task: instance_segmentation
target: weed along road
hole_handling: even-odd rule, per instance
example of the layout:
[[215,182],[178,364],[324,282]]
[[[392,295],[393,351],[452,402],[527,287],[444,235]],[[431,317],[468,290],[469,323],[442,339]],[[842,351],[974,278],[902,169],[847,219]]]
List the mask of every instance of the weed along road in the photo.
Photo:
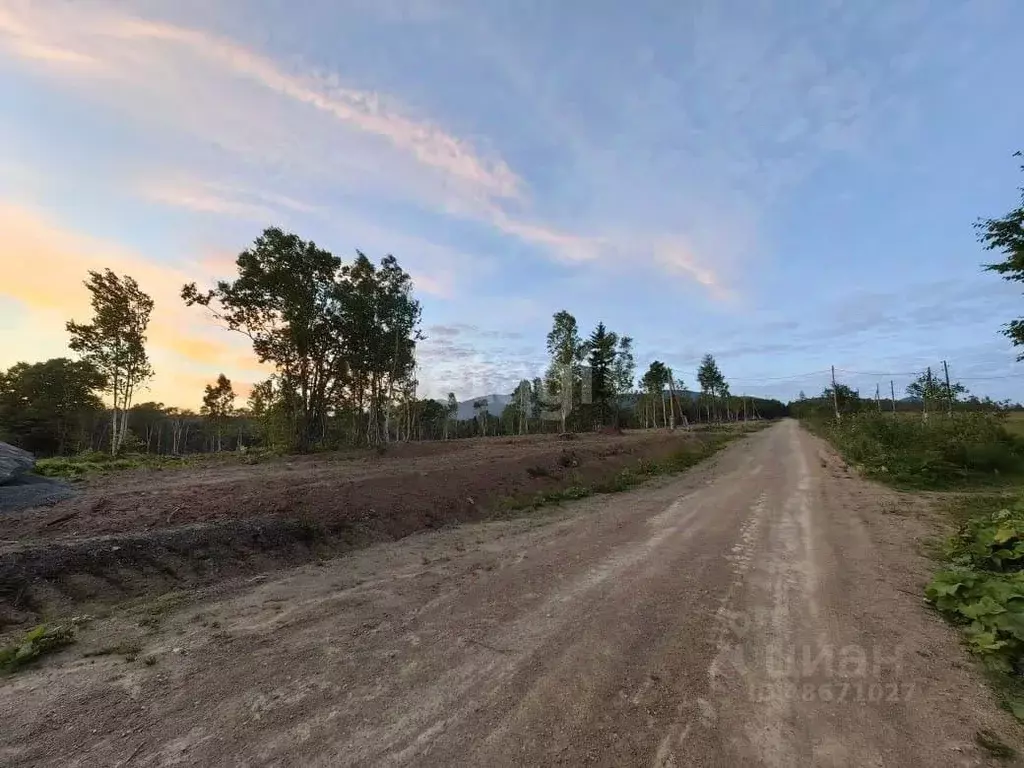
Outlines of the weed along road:
[[823,443],[788,420],[734,442],[711,460],[679,476],[658,478],[638,490],[586,499],[526,517],[461,526],[380,544],[341,558],[218,587],[198,597],[149,611],[159,617],[141,635],[136,614],[116,610],[92,623],[84,641],[59,656],[0,683],[0,763],[7,765],[346,765],[983,766],[995,759],[975,742],[979,729],[1013,735],[1016,727],[982,686],[951,629],[921,603],[920,592],[930,567],[918,549],[927,529],[918,516],[898,513],[900,496],[855,478]]

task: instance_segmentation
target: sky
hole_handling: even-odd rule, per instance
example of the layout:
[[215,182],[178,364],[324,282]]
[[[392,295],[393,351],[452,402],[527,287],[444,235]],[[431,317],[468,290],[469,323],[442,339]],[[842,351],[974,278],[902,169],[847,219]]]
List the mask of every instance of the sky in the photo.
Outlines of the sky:
[[1015,208],[1024,178],[1013,152],[1024,148],[1024,99],[1019,99],[1024,5],[1014,0],[632,0],[303,0],[0,0],[0,367],[67,354],[66,320],[88,320],[87,270],[107,268],[133,276],[156,301],[148,341],[156,375],[143,399],[196,408],[204,386],[225,372],[241,395],[267,374],[245,341],[179,300],[180,286],[232,277],[234,258],[268,226],[281,226],[349,260],[357,248],[376,260],[391,252],[412,275],[424,318],[417,373],[421,396],[504,394],[545,368],[544,340],[554,313],[567,308],[587,334],[598,321],[635,339],[639,368],[660,358],[690,387],[702,353],[714,353],[734,392],[783,398],[820,392],[831,374],[867,393],[904,388],[916,371],[948,361],[951,374],[979,394],[1024,401],[1021,366],[999,328],[1024,310],[1020,289],[979,268],[993,256],[979,248],[972,223]]

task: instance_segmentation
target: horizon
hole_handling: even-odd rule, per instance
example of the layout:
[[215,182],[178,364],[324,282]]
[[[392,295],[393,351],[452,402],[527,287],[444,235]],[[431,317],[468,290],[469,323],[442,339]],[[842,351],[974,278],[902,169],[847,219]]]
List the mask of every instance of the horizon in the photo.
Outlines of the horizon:
[[391,252],[412,276],[423,310],[419,397],[468,399],[512,391],[519,380],[541,375],[552,314],[564,308],[577,317],[584,337],[599,322],[636,340],[637,376],[658,358],[692,389],[700,356],[713,353],[736,394],[792,401],[802,389],[811,398],[837,378],[863,395],[901,398],[914,375],[947,359],[951,377],[979,396],[1024,401],[1014,350],[999,328],[1022,313],[1019,289],[980,267],[995,258],[975,241],[974,221],[1002,215],[1018,202],[1024,107],[1011,98],[1024,53],[1015,36],[1024,21],[1024,7],[1007,2],[904,3],[872,9],[846,0],[790,13],[731,3],[696,3],[684,10],[663,3],[597,4],[589,15],[530,0],[509,11],[494,4],[413,0],[307,4],[298,15],[273,2],[139,2],[130,15],[122,2],[0,2],[0,90],[11,105],[0,125],[1,324],[0,368],[71,354],[64,322],[89,320],[87,270],[107,268],[132,276],[156,301],[148,348],[157,376],[136,400],[196,408],[206,385],[224,372],[241,395],[268,374],[242,336],[225,331],[177,297],[182,283],[230,278],[235,256],[269,226],[281,226],[349,261],[358,248],[375,261]]

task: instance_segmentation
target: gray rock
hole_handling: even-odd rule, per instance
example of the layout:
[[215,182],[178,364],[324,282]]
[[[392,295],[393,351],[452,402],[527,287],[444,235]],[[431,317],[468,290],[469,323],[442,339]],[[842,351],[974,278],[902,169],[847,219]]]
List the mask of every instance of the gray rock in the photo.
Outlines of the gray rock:
[[72,486],[65,482],[29,474],[24,474],[12,481],[0,486],[0,513],[9,512],[14,512],[33,507],[48,507],[74,496],[75,492]]
[[6,443],[0,442],[0,484],[10,482],[19,476],[32,470],[35,463],[35,458],[31,453]]

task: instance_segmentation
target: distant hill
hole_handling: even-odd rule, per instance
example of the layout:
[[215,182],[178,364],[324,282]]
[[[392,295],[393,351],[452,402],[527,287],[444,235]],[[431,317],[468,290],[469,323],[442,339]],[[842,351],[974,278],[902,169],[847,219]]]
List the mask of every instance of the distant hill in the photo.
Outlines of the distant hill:
[[[500,416],[503,412],[506,406],[511,402],[512,398],[510,394],[492,394],[458,402],[457,420],[467,420],[476,418],[477,413],[473,406],[474,402],[484,399],[488,400],[488,413],[494,416]],[[447,402],[443,400],[439,400],[443,405]]]

